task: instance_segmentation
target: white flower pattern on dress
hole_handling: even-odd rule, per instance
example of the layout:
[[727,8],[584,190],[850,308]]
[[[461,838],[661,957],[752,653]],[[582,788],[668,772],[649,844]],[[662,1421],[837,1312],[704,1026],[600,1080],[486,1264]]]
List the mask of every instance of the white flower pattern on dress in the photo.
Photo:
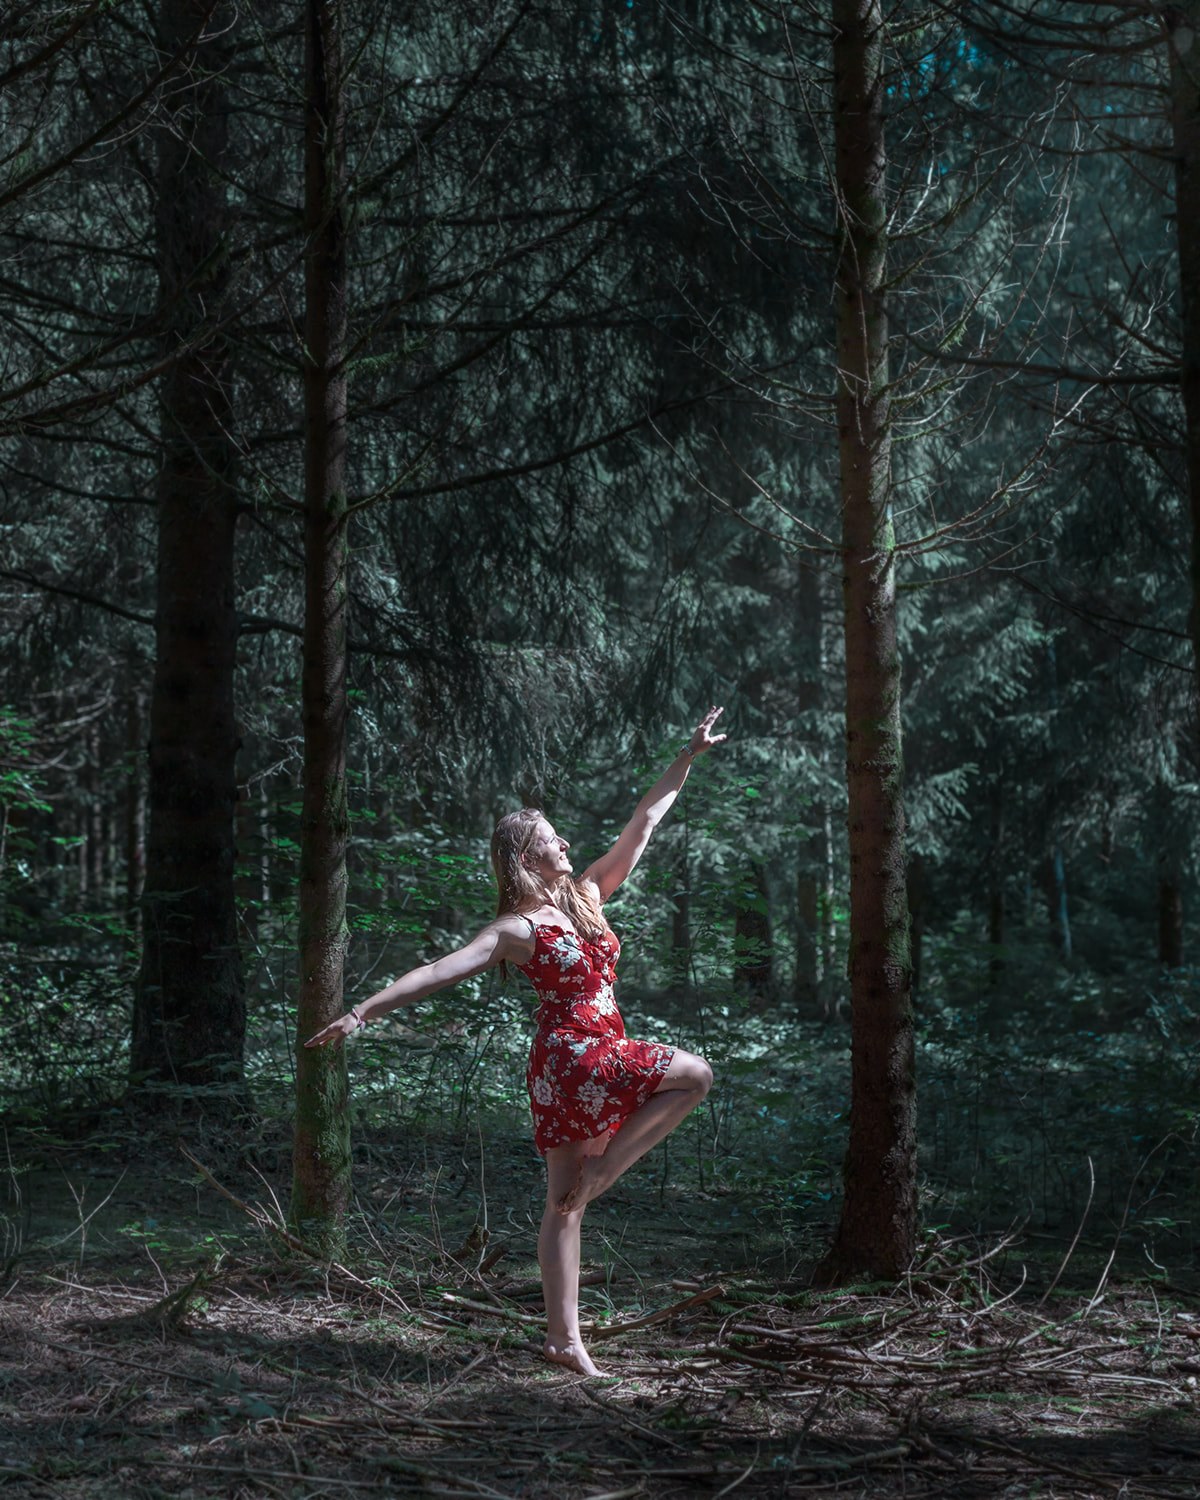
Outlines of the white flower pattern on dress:
[[578,1101],[585,1110],[594,1117],[598,1117],[602,1108],[608,1101],[608,1091],[593,1079],[588,1079],[578,1090],[577,1095]]
[[550,945],[550,954],[557,963],[562,973],[567,973],[586,960],[576,935],[565,931]]
[[590,1003],[600,1016],[610,1016],[618,1013],[611,983],[604,982],[600,986]]
[[541,1152],[561,1144],[610,1135],[653,1094],[675,1051],[670,1045],[628,1039],[612,990],[619,945],[611,929],[591,940],[558,923],[533,924],[534,951],[529,964],[521,968],[534,985],[540,1002],[527,1075],[536,1145]]

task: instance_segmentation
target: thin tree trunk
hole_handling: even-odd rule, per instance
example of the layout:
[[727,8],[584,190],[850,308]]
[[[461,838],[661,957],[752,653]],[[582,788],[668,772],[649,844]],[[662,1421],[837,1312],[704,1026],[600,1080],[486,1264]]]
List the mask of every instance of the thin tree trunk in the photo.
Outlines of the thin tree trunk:
[[[833,806],[828,795],[822,793],[820,839],[821,879],[818,915],[820,938],[819,994],[822,1012],[828,1020],[833,1018],[840,1008],[838,991],[835,858]],[[823,747],[820,758],[823,768],[829,763],[830,755]]]
[[93,724],[87,735],[85,745],[86,767],[83,779],[87,797],[86,810],[88,881],[93,901],[98,905],[103,904],[105,893],[105,837],[100,760],[100,737],[98,728]]
[[818,888],[817,881],[811,870],[802,869],[797,873],[796,897],[797,934],[793,998],[800,1017],[811,1017],[816,1010],[820,973],[820,960],[818,930]]
[[251,800],[251,792],[248,786],[239,788],[236,818],[239,860],[235,883],[235,889],[240,927],[251,947],[257,947],[259,934],[259,872],[256,847],[258,808]]
[[269,797],[265,777],[259,781],[258,801],[259,805],[258,819],[259,841],[259,898],[263,913],[269,912],[271,901],[271,830]]
[[1179,260],[1181,335],[1181,390],[1184,412],[1184,440],[1190,525],[1190,559],[1191,593],[1190,624],[1195,666],[1200,672],[1200,0],[1181,0],[1162,9],[1169,36],[1173,153],[1175,164],[1175,221]]
[[125,922],[131,949],[135,952],[140,948],[142,931],[141,916],[141,902],[145,871],[145,786],[143,774],[144,734],[143,704],[138,694],[131,690],[127,703],[126,743],[127,747],[125,825]]
[[927,884],[925,860],[918,852],[909,856],[906,885],[906,890],[910,919],[910,950],[912,995],[915,1002],[921,991],[923,949],[927,910]]
[[673,896],[673,905],[671,939],[671,977],[673,985],[681,989],[686,988],[690,978],[691,968],[691,897],[688,852],[686,843],[680,854],[678,868],[678,887]]
[[1003,785],[998,773],[992,778],[989,800],[990,824],[990,857],[988,863],[988,920],[989,978],[992,985],[998,984],[1003,974],[1005,966],[1003,947],[1005,939],[1005,878],[1003,858],[1005,825],[1004,812]]
[[[222,76],[231,44],[227,18],[214,17],[211,0],[160,0],[159,44],[172,53],[201,33],[189,83],[169,91],[162,104],[172,115],[159,134],[156,184],[156,244],[168,348],[196,339],[197,343],[164,377],[160,393],[161,457],[157,491],[158,516],[156,658],[150,713],[148,819],[142,961],[135,999],[131,1069],[132,1086],[172,1084],[188,1086],[241,1085],[246,1006],[234,906],[236,751],[234,677],[237,631],[234,555],[237,508],[230,400],[231,350],[223,334],[204,337],[204,329],[221,309],[228,285],[226,188],[216,169],[226,156],[228,115]],[[182,1094],[175,1101],[195,1105],[197,1097]]]
[[838,357],[837,423],[839,436],[846,683],[846,720],[850,880],[850,969],[852,1032],[850,1135],[844,1170],[844,1200],[834,1242],[820,1270],[827,1280],[897,1276],[907,1268],[914,1253],[917,1221],[914,1048],[904,830],[888,392],[888,331],[884,291],[887,258],[884,120],[883,23],[880,0],[832,0],[835,146],[840,246],[836,282]]
[[[839,1013],[839,979],[837,971],[836,878],[833,804],[829,789],[832,777],[830,747],[822,740],[819,753],[821,772],[820,814],[818,844],[820,867],[820,891],[818,901],[818,916],[820,936],[820,955],[818,985],[822,1014],[830,1021]],[[828,586],[825,575],[819,577],[820,617],[818,634],[819,672],[822,683],[828,682],[833,660],[836,631],[840,627],[833,607],[827,608],[825,595]]]
[[[346,903],[348,818],[346,776],[347,499],[346,494],[346,231],[344,193],[344,99],[341,72],[341,6],[338,0],[306,0],[305,211],[307,242],[305,273],[305,550],[306,584],[303,675],[304,771],[300,864],[300,946],[299,1043],[343,1011],[343,965],[347,947]],[[344,1213],[350,1197],[350,1150],[345,1053],[341,1047],[309,1050],[298,1044],[291,1217],[311,1239],[332,1255],[342,1243]]]
[[[805,558],[797,557],[795,626],[799,652],[796,707],[803,737],[810,740],[819,735],[825,702],[825,615],[822,573],[812,569]],[[818,1012],[821,974],[820,904],[818,874],[821,859],[820,822],[825,791],[822,786],[821,799],[813,808],[818,822],[798,851],[795,894],[796,937],[793,1000],[799,1017],[812,1017]]]
[[[1046,869],[1046,888],[1052,940],[1063,960],[1070,963],[1073,951],[1065,857],[1061,842],[1055,836],[1048,854]],[[1059,748],[1064,732],[1061,723],[1057,670],[1058,666],[1056,645],[1052,636],[1047,643],[1047,661],[1049,677],[1049,696],[1051,715],[1050,734],[1053,757],[1051,821],[1057,820]]]
[[77,808],[75,818],[78,840],[77,854],[78,870],[78,894],[80,908],[87,903],[89,890],[88,821],[85,808]]
[[1170,874],[1164,874],[1159,878],[1158,889],[1159,938],[1158,945],[1160,963],[1171,969],[1182,968],[1184,961],[1183,931],[1184,919],[1182,891],[1176,878]]
[[111,807],[105,814],[105,853],[106,903],[115,910],[119,910],[121,905],[120,874],[122,862],[120,852],[121,839],[119,835],[120,821],[117,810]]
[[774,980],[772,931],[765,871],[761,865],[754,864],[742,884],[742,893],[735,908],[733,984],[746,993],[752,1002],[762,1004],[774,997]]
[[1073,955],[1072,934],[1070,920],[1065,858],[1061,844],[1055,841],[1046,859],[1046,891],[1052,941],[1064,961],[1069,962]]

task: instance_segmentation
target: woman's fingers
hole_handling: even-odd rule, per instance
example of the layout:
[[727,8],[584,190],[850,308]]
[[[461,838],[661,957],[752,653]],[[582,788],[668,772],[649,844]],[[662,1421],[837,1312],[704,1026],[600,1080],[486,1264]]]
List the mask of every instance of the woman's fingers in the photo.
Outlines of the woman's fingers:
[[724,711],[724,706],[712,706],[698,725],[697,732],[701,737],[702,744],[706,747],[723,742],[728,737],[724,734],[714,735],[712,731],[714,724]]
[[334,1022],[311,1037],[303,1044],[307,1048],[322,1046],[330,1042],[339,1043],[344,1039],[344,1034],[340,1029],[340,1022]]

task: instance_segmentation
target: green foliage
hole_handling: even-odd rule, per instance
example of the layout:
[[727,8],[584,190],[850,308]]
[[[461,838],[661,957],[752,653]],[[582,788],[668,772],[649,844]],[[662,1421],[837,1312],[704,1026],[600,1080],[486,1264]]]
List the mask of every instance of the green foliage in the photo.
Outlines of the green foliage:
[[65,1113],[115,1104],[123,1092],[128,1059],[131,974],[116,958],[87,958],[79,947],[42,948],[31,952],[11,943],[0,946],[0,1009],[9,1043],[0,1053],[0,1112],[27,1122],[53,1120]]
[[[828,419],[837,362],[830,331],[827,36],[783,32],[760,7],[698,7],[683,34],[667,14],[639,5],[611,26],[571,6],[523,12],[518,27],[436,6],[406,13],[402,32],[355,33],[351,286],[351,994],[359,996],[471,934],[492,912],[486,838],[500,812],[544,804],[585,859],[600,853],[708,701],[726,701],[730,745],[704,761],[611,913],[624,942],[621,1002],[631,1022],[711,1054],[721,1082],[687,1146],[707,1190],[748,1183],[788,1222],[831,1201],[844,1138],[847,891],[835,433]],[[921,878],[923,1158],[931,1207],[979,1224],[1024,1211],[1061,1224],[1081,1209],[1088,1155],[1110,1218],[1136,1181],[1133,1216],[1185,1225],[1195,1097],[1194,975],[1155,964],[1163,880],[1175,879],[1194,947],[1198,795],[1180,498],[1184,491],[1176,384],[1102,378],[1175,360],[1177,303],[1166,123],[1143,108],[1165,61],[1141,14],[1118,19],[1137,45],[1104,49],[1077,76],[1008,53],[949,14],[892,34],[895,485],[909,846]],[[161,354],[146,184],[158,99],[77,165],[66,154],[143,89],[156,40],[130,7],[102,7],[51,72],[15,78],[8,91],[11,185],[37,161],[60,168],[6,212],[5,542],[0,730],[0,1000],[12,1044],[0,1058],[3,1109],[29,1119],[116,1100],[124,1089],[138,811],[152,669],[156,385],[141,378]],[[293,10],[268,4],[238,13],[236,79],[245,81],[226,178],[237,283],[220,313],[237,344],[241,782],[238,895],[251,978],[247,1072],[263,1109],[284,1112],[291,1085],[299,802],[299,465],[301,228],[294,214],[299,36]],[[484,975],[355,1041],[351,1053],[357,1120],[466,1139],[478,1121],[523,1141],[527,991]],[[1068,965],[1052,941],[1046,864],[1056,852],[1063,867],[1075,952]],[[772,956],[775,992],[750,1004],[733,988],[735,963]],[[734,939],[737,907],[770,921],[770,937]],[[1101,378],[1017,385],[1062,362]],[[1138,160],[1114,156],[1109,104]],[[89,394],[90,407],[53,418],[55,400]]]

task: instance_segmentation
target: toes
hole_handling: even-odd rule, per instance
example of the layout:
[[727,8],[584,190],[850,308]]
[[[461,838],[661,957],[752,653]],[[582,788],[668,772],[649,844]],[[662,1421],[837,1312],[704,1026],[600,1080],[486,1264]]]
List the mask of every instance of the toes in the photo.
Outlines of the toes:
[[547,1342],[544,1346],[544,1355],[548,1361],[561,1365],[585,1376],[597,1376],[602,1373],[594,1364],[586,1350],[582,1345],[571,1343],[560,1346]]

